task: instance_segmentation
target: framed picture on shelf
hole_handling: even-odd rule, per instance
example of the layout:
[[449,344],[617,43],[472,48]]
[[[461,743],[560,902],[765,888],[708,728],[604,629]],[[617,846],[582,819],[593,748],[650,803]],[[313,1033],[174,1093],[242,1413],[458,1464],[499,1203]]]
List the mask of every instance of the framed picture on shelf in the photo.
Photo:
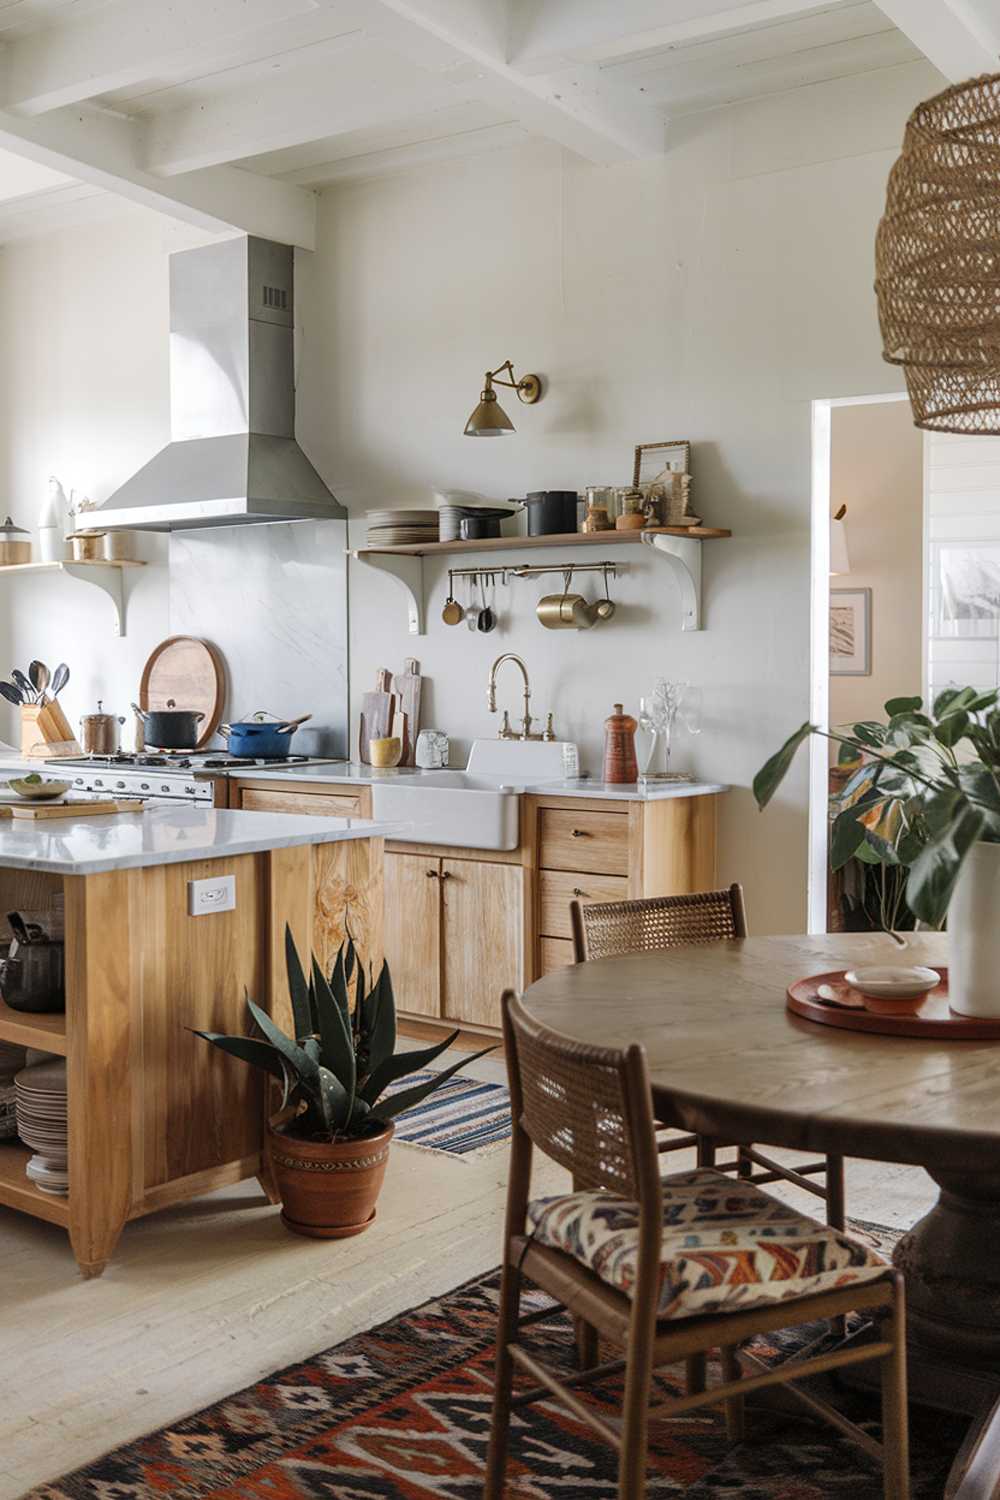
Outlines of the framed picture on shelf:
[[654,483],[663,483],[665,473],[690,474],[690,442],[686,440],[671,440],[657,443],[637,445],[634,450],[633,485],[636,489]]
[[829,623],[830,675],[846,675],[870,676],[872,671],[871,626],[872,604],[872,588],[830,590],[830,618]]

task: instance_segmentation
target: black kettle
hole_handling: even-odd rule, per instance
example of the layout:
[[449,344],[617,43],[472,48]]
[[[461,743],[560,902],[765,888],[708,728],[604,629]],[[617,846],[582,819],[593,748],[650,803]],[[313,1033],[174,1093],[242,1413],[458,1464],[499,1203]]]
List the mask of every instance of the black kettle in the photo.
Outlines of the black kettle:
[[11,1009],[34,1013],[52,1013],[65,1011],[64,954],[64,941],[47,938],[36,924],[26,925],[18,913],[10,913],[7,917],[15,936],[5,956],[0,959],[0,995]]

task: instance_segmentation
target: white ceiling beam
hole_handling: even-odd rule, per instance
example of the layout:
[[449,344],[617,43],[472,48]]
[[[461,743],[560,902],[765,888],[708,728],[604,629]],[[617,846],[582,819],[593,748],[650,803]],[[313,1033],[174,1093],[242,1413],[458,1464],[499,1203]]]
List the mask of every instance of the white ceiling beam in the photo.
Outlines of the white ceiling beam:
[[204,55],[208,48],[281,21],[315,11],[315,0],[114,0],[98,12],[73,18],[31,33],[6,45],[3,107],[14,112],[32,115],[72,104],[136,84]]
[[817,12],[840,9],[852,0],[751,0],[718,8],[713,0],[702,0],[695,14],[676,21],[663,21],[663,5],[647,0],[621,0],[611,5],[580,5],[577,0],[547,0],[542,7],[520,4],[515,13],[521,24],[511,24],[510,61],[518,68],[534,73],[576,63],[604,63],[732,33],[778,24]]
[[519,125],[507,123],[482,127],[396,146],[366,151],[301,168],[283,175],[283,181],[318,187],[342,181],[385,175],[441,161],[468,157],[502,149],[514,149],[528,144],[533,137]]
[[469,95],[439,76],[415,68],[405,56],[389,54],[365,41],[338,65],[330,52],[323,63],[294,66],[205,99],[148,117],[143,164],[150,172],[169,177],[306,143],[317,139],[375,127],[457,103]]
[[915,0],[877,0],[878,7],[910,40],[948,80],[955,82],[985,73],[996,72],[1000,66],[1000,18],[997,14],[996,0]]
[[315,195],[299,187],[226,166],[164,181],[136,164],[141,125],[93,108],[79,107],[31,118],[0,111],[0,147],[111,192],[127,200],[215,234],[238,230],[308,249],[315,248]]
[[[529,75],[507,61],[506,52],[499,52],[495,25],[489,41],[483,41],[483,13],[495,19],[498,7],[487,0],[465,3],[460,0],[380,0],[384,8],[419,31],[430,35],[452,48],[460,64],[452,75],[473,89],[477,98],[512,114],[526,128],[576,152],[597,164],[662,155],[666,145],[666,120],[644,97],[639,87],[603,76],[598,68],[582,65],[544,75]],[[479,27],[470,25],[470,16],[480,16]]]

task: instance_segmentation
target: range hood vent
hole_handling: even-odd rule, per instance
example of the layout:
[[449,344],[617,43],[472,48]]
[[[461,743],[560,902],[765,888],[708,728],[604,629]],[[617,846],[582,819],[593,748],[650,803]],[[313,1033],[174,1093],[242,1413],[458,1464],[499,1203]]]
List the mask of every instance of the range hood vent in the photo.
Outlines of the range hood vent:
[[170,256],[170,372],[172,441],[101,505],[92,520],[107,529],[140,529],[163,532],[248,524],[345,518],[346,514],[295,440],[293,248],[247,236]]

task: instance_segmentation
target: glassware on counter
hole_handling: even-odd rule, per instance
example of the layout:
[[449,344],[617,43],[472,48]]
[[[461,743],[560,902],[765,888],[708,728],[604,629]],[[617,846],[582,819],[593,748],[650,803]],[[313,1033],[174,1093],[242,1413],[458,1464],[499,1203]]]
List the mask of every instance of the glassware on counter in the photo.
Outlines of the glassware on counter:
[[701,733],[703,696],[702,689],[685,682],[671,682],[661,678],[655,684],[652,694],[640,700],[639,727],[651,736],[645,764],[640,773],[640,781],[689,780],[687,774],[670,771],[670,759],[673,731],[678,718],[690,735]]

